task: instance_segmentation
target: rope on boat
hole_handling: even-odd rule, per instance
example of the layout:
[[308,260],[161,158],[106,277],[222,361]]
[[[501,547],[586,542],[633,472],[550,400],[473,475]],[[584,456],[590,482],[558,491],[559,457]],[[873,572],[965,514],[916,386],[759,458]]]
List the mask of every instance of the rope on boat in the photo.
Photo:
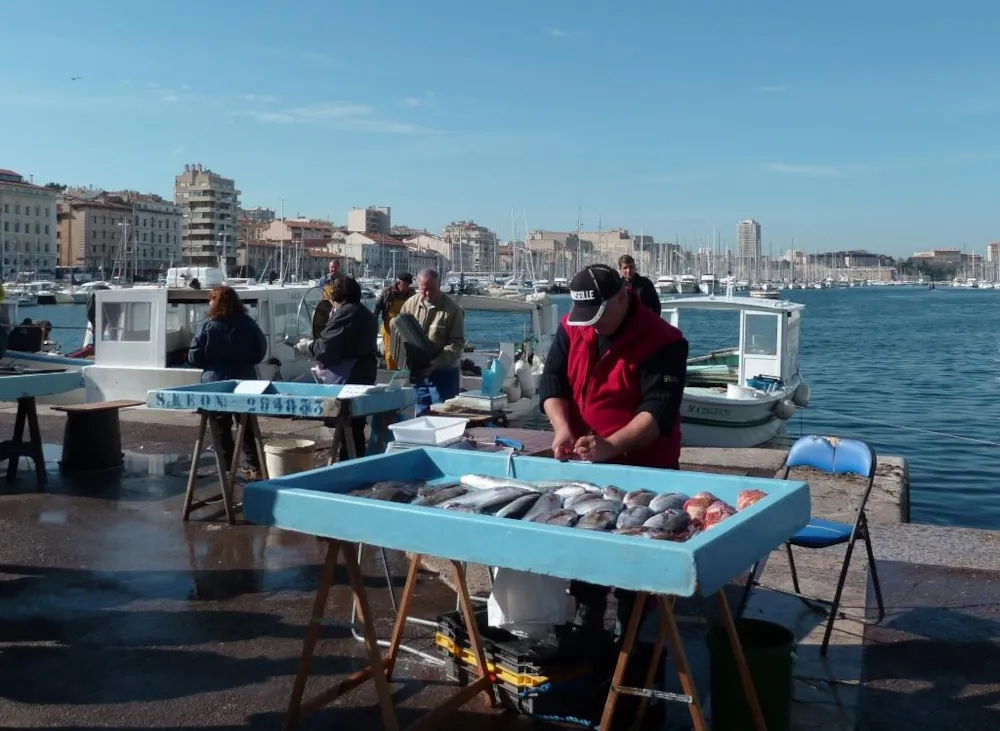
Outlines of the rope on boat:
[[974,438],[932,430],[892,423],[820,408],[808,406],[808,410],[859,422],[940,437],[1000,448],[1000,442]]

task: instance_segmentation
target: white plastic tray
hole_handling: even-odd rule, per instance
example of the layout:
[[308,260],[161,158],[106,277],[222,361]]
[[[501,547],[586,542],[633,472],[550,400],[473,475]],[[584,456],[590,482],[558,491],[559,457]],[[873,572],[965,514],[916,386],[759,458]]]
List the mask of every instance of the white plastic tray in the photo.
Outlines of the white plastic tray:
[[468,418],[426,416],[393,424],[389,426],[394,436],[395,440],[412,444],[434,446],[456,440],[465,434]]

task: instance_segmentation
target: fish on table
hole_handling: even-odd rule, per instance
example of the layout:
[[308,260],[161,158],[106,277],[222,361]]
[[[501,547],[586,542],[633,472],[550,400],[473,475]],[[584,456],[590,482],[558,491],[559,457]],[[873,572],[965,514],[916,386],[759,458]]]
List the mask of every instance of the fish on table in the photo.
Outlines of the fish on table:
[[676,509],[668,509],[651,517],[643,523],[643,527],[668,532],[675,532],[684,530],[691,524],[691,519],[687,513],[682,510]]
[[658,495],[650,490],[638,489],[627,493],[623,501],[626,507],[649,506],[650,502]]
[[608,530],[614,527],[617,516],[615,511],[603,509],[599,509],[585,514],[581,516],[575,525],[576,528],[582,529],[602,531]]
[[648,506],[656,513],[660,513],[666,510],[671,509],[682,510],[688,498],[685,494],[675,493],[667,493],[659,494],[651,500]]
[[574,511],[565,509],[558,509],[553,511],[535,516],[530,522],[534,522],[549,525],[555,525],[567,527],[573,527],[579,519],[580,516]]
[[460,505],[470,506],[480,513],[488,513],[495,512],[516,499],[532,492],[524,488],[513,486],[500,486],[486,489],[472,490],[456,498],[440,504],[443,509],[450,509]]
[[483,475],[467,474],[460,477],[460,484],[464,485],[473,489],[482,490],[486,490],[501,487],[516,487],[535,492],[539,492],[540,488],[530,482],[519,480],[509,477],[498,477]]
[[546,493],[541,495],[538,499],[528,511],[521,519],[531,521],[536,517],[540,515],[550,513],[563,508],[563,498],[555,493]]
[[614,512],[616,517],[618,513],[622,510],[622,503],[611,500],[606,500],[597,495],[596,499],[575,502],[571,505],[567,504],[567,508],[582,516],[597,511],[607,511]]
[[633,507],[625,507],[619,514],[616,523],[616,527],[620,529],[635,527],[641,527],[643,523],[653,517],[655,513],[649,508],[641,505]]
[[466,494],[472,489],[461,485],[453,485],[455,486],[433,487],[426,487],[418,489],[418,494],[412,504],[428,507],[435,506]]
[[534,505],[542,496],[540,493],[529,493],[516,498],[496,511],[495,515],[502,518],[519,519],[523,517]]

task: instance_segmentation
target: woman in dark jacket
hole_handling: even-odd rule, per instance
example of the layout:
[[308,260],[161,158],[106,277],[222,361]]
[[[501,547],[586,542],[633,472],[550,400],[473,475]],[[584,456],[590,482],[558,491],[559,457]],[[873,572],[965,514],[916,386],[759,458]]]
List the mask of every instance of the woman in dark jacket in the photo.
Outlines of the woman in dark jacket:
[[[191,365],[203,369],[201,382],[209,382],[233,379],[250,380],[258,378],[255,366],[263,360],[267,352],[267,339],[254,319],[248,315],[235,290],[227,285],[214,287],[210,294],[208,318],[192,341],[187,358]],[[233,419],[231,414],[218,414],[213,416],[220,430],[222,455],[225,465],[231,465],[235,447],[232,432]],[[261,473],[258,456],[252,438],[247,434],[242,446],[250,472]]]
[[[311,343],[309,350],[312,356],[326,370],[324,382],[331,384],[349,384],[372,385],[376,380],[378,363],[377,348],[378,318],[363,304],[361,288],[353,277],[342,276],[333,280],[328,288],[334,309],[320,336]],[[357,455],[363,456],[365,449],[365,432],[366,418],[352,419],[353,438]],[[341,446],[341,459],[347,459],[346,447]]]

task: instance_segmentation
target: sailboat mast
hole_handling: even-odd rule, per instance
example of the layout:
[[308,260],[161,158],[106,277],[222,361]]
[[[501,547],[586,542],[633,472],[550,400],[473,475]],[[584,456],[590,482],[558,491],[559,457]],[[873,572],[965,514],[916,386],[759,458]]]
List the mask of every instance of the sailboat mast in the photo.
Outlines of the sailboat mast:
[[281,232],[280,236],[279,253],[279,282],[284,283],[284,250],[285,232],[284,201],[281,197],[280,204]]

